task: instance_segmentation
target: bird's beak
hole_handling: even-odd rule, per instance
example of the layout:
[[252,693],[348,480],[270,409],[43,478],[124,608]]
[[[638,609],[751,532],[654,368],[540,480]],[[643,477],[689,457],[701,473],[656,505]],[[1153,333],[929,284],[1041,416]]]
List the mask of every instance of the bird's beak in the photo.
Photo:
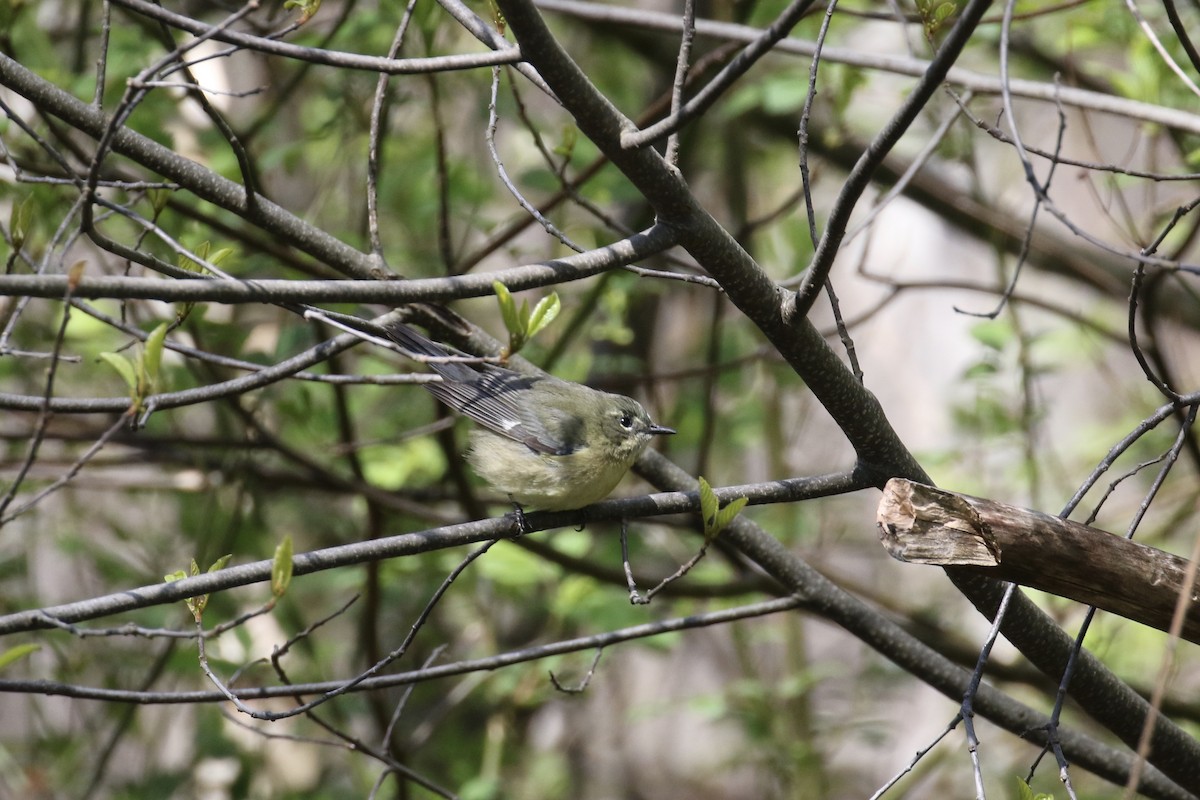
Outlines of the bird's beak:
[[655,424],[652,424],[647,432],[652,435],[671,435],[676,433],[676,430],[668,427]]

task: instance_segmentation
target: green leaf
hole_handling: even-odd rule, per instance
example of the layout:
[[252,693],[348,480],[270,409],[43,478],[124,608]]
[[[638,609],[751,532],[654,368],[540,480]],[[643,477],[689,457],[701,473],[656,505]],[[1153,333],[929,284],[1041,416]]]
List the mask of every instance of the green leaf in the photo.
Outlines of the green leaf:
[[509,335],[508,354],[516,353],[538,332],[550,324],[561,311],[561,302],[556,293],[552,293],[538,302],[535,308],[531,310],[527,302],[522,302],[519,308],[507,287],[495,280],[492,285],[496,295],[502,317]]
[[99,354],[99,358],[114,368],[117,372],[125,381],[130,391],[131,397],[136,397],[138,382],[134,364],[126,357],[120,354],[111,352],[103,352]]
[[748,503],[748,498],[740,497],[731,501],[723,508],[719,508],[719,501],[708,482],[701,476],[699,480],[702,518],[706,542],[710,541],[726,528]]
[[[198,622],[207,602],[207,595],[195,598],[185,598],[184,603]],[[194,559],[191,560],[191,571],[177,570],[164,576],[164,581],[169,584],[186,578],[198,574],[198,568]]]
[[282,597],[286,592],[293,574],[293,545],[291,536],[287,534],[275,549],[271,573],[271,586],[272,594],[276,597]]
[[530,339],[550,324],[557,317],[561,310],[561,302],[556,292],[552,292],[551,294],[541,299],[534,308],[530,316],[525,338]]
[[154,218],[157,219],[166,208],[172,193],[171,191],[165,188],[152,188],[147,191],[147,196],[154,212]]
[[970,366],[962,373],[965,380],[976,380],[989,377],[997,374],[999,370],[997,365],[989,362],[984,361]]
[[33,198],[31,194],[19,203],[14,204],[10,210],[10,234],[13,244],[14,251],[19,250],[23,247],[32,226],[33,216]]
[[[206,607],[209,595],[205,594],[194,597],[185,599],[185,604],[197,622],[199,622]],[[199,575],[199,567],[194,557],[190,561],[188,574],[191,578]]]
[[699,486],[701,506],[701,514],[703,523],[707,531],[714,522],[719,508],[719,502],[706,479],[701,476],[699,479]]
[[505,285],[498,281],[494,281],[492,285],[495,292],[502,317],[510,336],[521,332],[520,322],[514,299]]
[[[215,267],[219,266],[236,252],[231,248],[223,248],[210,255],[211,245],[208,241],[204,241],[194,248],[195,254]],[[178,261],[178,266],[187,271],[199,274],[204,274],[208,272],[207,268],[185,256],[179,256]],[[198,303],[192,301],[177,303],[176,322],[181,323],[189,316]]]
[[[185,599],[185,604],[198,623],[206,607],[209,597],[208,593],[194,597]],[[190,561],[188,571],[177,570],[164,576],[164,581],[170,583],[189,577],[194,577],[200,574],[199,566],[194,557]],[[226,554],[212,563],[207,572],[211,573],[224,568],[232,557],[232,554]]]
[[27,643],[10,648],[0,653],[0,670],[1,670],[41,649],[39,644]]
[[714,528],[714,536],[724,530],[738,515],[741,511],[748,503],[748,498],[743,496],[734,499],[718,512],[715,519]]
[[1002,320],[988,320],[977,324],[971,327],[970,332],[971,336],[985,346],[997,351],[1002,351],[1015,337],[1015,331],[1009,322]]
[[578,137],[578,128],[571,124],[563,125],[562,134],[559,142],[553,149],[554,153],[568,159],[573,155]]
[[[202,274],[206,272],[206,268],[191,258],[185,255],[179,255],[177,259],[177,264],[180,268],[190,272]],[[207,240],[200,243],[192,249],[195,254],[202,260],[208,261],[208,254],[211,248],[211,244]]]
[[164,322],[154,328],[148,336],[144,346],[144,360],[147,383],[146,384],[147,393],[153,393],[157,386],[163,348],[168,327],[168,323]]
[[214,266],[222,266],[220,265],[235,253],[233,248],[226,247],[217,251],[205,259]]
[[303,24],[309,21],[317,12],[321,5],[321,0],[286,0],[283,7],[288,10],[295,8],[299,9],[301,14],[297,24]]
[[1053,794],[1047,793],[1034,793],[1031,787],[1024,779],[1017,777],[1017,800],[1054,800]]

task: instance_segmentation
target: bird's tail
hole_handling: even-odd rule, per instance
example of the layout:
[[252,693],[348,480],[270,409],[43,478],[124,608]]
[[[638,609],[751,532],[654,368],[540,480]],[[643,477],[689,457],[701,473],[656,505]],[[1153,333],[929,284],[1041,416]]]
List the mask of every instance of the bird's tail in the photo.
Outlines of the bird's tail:
[[[477,375],[477,369],[466,363],[443,360],[454,358],[473,358],[468,355],[442,344],[435,342],[403,322],[395,322],[382,328],[389,337],[415,359],[427,363],[430,368],[447,380],[458,381],[469,380]],[[436,359],[431,362],[425,359]]]

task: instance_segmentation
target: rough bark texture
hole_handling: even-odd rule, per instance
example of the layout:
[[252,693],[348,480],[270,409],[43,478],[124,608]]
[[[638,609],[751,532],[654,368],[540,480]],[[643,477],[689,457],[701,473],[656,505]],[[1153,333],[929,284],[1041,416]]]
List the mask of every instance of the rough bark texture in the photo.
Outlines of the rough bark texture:
[[[876,515],[881,539],[889,554],[902,561],[968,569],[987,576],[1067,597],[1161,630],[1168,630],[1181,592],[1187,583],[1189,561],[1101,530],[1042,513],[930,487],[902,479],[893,479],[887,484]],[[1193,586],[1191,601],[1180,636],[1200,644],[1200,595]]]

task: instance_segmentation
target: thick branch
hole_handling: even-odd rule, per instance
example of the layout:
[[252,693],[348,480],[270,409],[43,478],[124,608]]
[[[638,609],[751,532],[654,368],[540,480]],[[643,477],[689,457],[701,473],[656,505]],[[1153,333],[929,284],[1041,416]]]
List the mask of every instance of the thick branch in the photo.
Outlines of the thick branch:
[[[1169,629],[1174,609],[1186,578],[1187,560],[1101,530],[1045,514],[894,478],[887,484],[877,512],[880,537],[891,556],[905,562],[969,568],[992,578],[1017,583],[1088,604],[1164,631]],[[1181,637],[1200,644],[1200,595],[1194,594]]]
[[[739,515],[721,535],[771,575],[807,601],[805,607],[852,634],[873,649],[958,704],[970,680],[969,673],[825,577],[744,515]],[[1005,729],[1034,742],[1044,742],[1048,719],[985,683],[975,698],[975,711]],[[1122,752],[1120,760],[1106,760],[1088,738],[1075,731],[1059,729],[1062,744],[1073,762],[1120,785],[1125,779],[1120,777],[1130,756]],[[639,463],[645,476],[657,485],[683,489],[694,484],[693,478],[656,451],[648,451]],[[1081,670],[1093,674],[1101,666],[1084,650]],[[1174,775],[1167,775],[1195,796],[1200,796],[1195,780],[1186,783]],[[1146,711],[1142,708],[1129,711],[1133,718],[1135,736]],[[1174,724],[1160,718],[1156,730],[1178,731]],[[1144,784],[1138,790],[1148,794],[1154,791]],[[1177,744],[1167,743],[1174,752],[1180,748]]]
[[[169,279],[114,276],[84,277],[71,284],[71,295],[76,298],[150,299],[168,302],[276,303],[343,303],[347,302],[400,304],[423,302],[440,302],[494,294],[493,282],[498,281],[514,292],[591,277],[608,270],[620,268],[668,249],[675,243],[672,232],[664,226],[657,226],[623,240],[576,255],[484,273],[402,281],[298,280],[275,279],[227,280],[212,278]],[[24,296],[62,299],[68,290],[68,275],[18,275],[0,275],[0,296]]]
[[[620,145],[621,135],[633,125],[602,95],[556,41],[528,0],[497,0],[526,57],[549,84],[584,133],[613,161],[655,208],[660,221],[677,229],[680,242],[725,289],[731,301],[760,329],[805,382],[833,418],[859,455],[859,473],[881,487],[888,478],[899,476],[928,481],[923,469],[897,436],[873,395],[858,382],[806,318],[798,314],[787,296],[721,226],[698,203],[682,177],[651,150],[624,151]],[[1149,706],[1094,658],[1084,653],[1075,685],[1091,689],[1077,695],[1089,712],[1128,742],[1136,740]],[[1004,634],[1047,674],[1060,673],[1072,648],[1072,640],[1026,597],[1018,596],[1010,608]],[[1200,745],[1168,720],[1158,719],[1152,759],[1168,776],[1200,795]],[[795,591],[806,591],[798,560],[760,530],[736,540],[736,545],[773,576]],[[994,616],[996,596],[1003,591],[1001,583],[973,575],[951,575],[956,585],[981,611]]]
[[[262,560],[161,584],[154,584],[58,606],[0,615],[0,635],[56,627],[52,621],[72,623],[175,602],[206,594],[270,580],[272,561]],[[470,544],[514,534],[515,524],[511,515],[319,549],[294,556],[294,575],[299,575]],[[833,474],[714,489],[716,495],[723,504],[739,497],[747,497],[751,505],[790,502],[845,493],[863,488],[848,474]],[[602,501],[587,508],[586,521],[628,520],[651,516],[699,512],[699,492],[692,490]],[[532,512],[524,515],[528,532],[578,525],[584,518],[578,511],[562,512]],[[651,450],[642,457],[656,455]]]
[[629,179],[655,209],[659,222],[674,229],[680,243],[725,290],[732,303],[765,334],[772,344],[805,381],[856,450],[862,472],[874,474],[878,487],[895,474],[925,480],[924,472],[893,430],[876,398],[848,370],[812,324],[802,315],[796,314],[792,300],[695,198],[682,175],[651,148],[626,150],[620,142],[636,127],[596,87],[554,38],[531,3],[520,0],[500,0],[499,5],[530,64],[538,70],[583,132]]

